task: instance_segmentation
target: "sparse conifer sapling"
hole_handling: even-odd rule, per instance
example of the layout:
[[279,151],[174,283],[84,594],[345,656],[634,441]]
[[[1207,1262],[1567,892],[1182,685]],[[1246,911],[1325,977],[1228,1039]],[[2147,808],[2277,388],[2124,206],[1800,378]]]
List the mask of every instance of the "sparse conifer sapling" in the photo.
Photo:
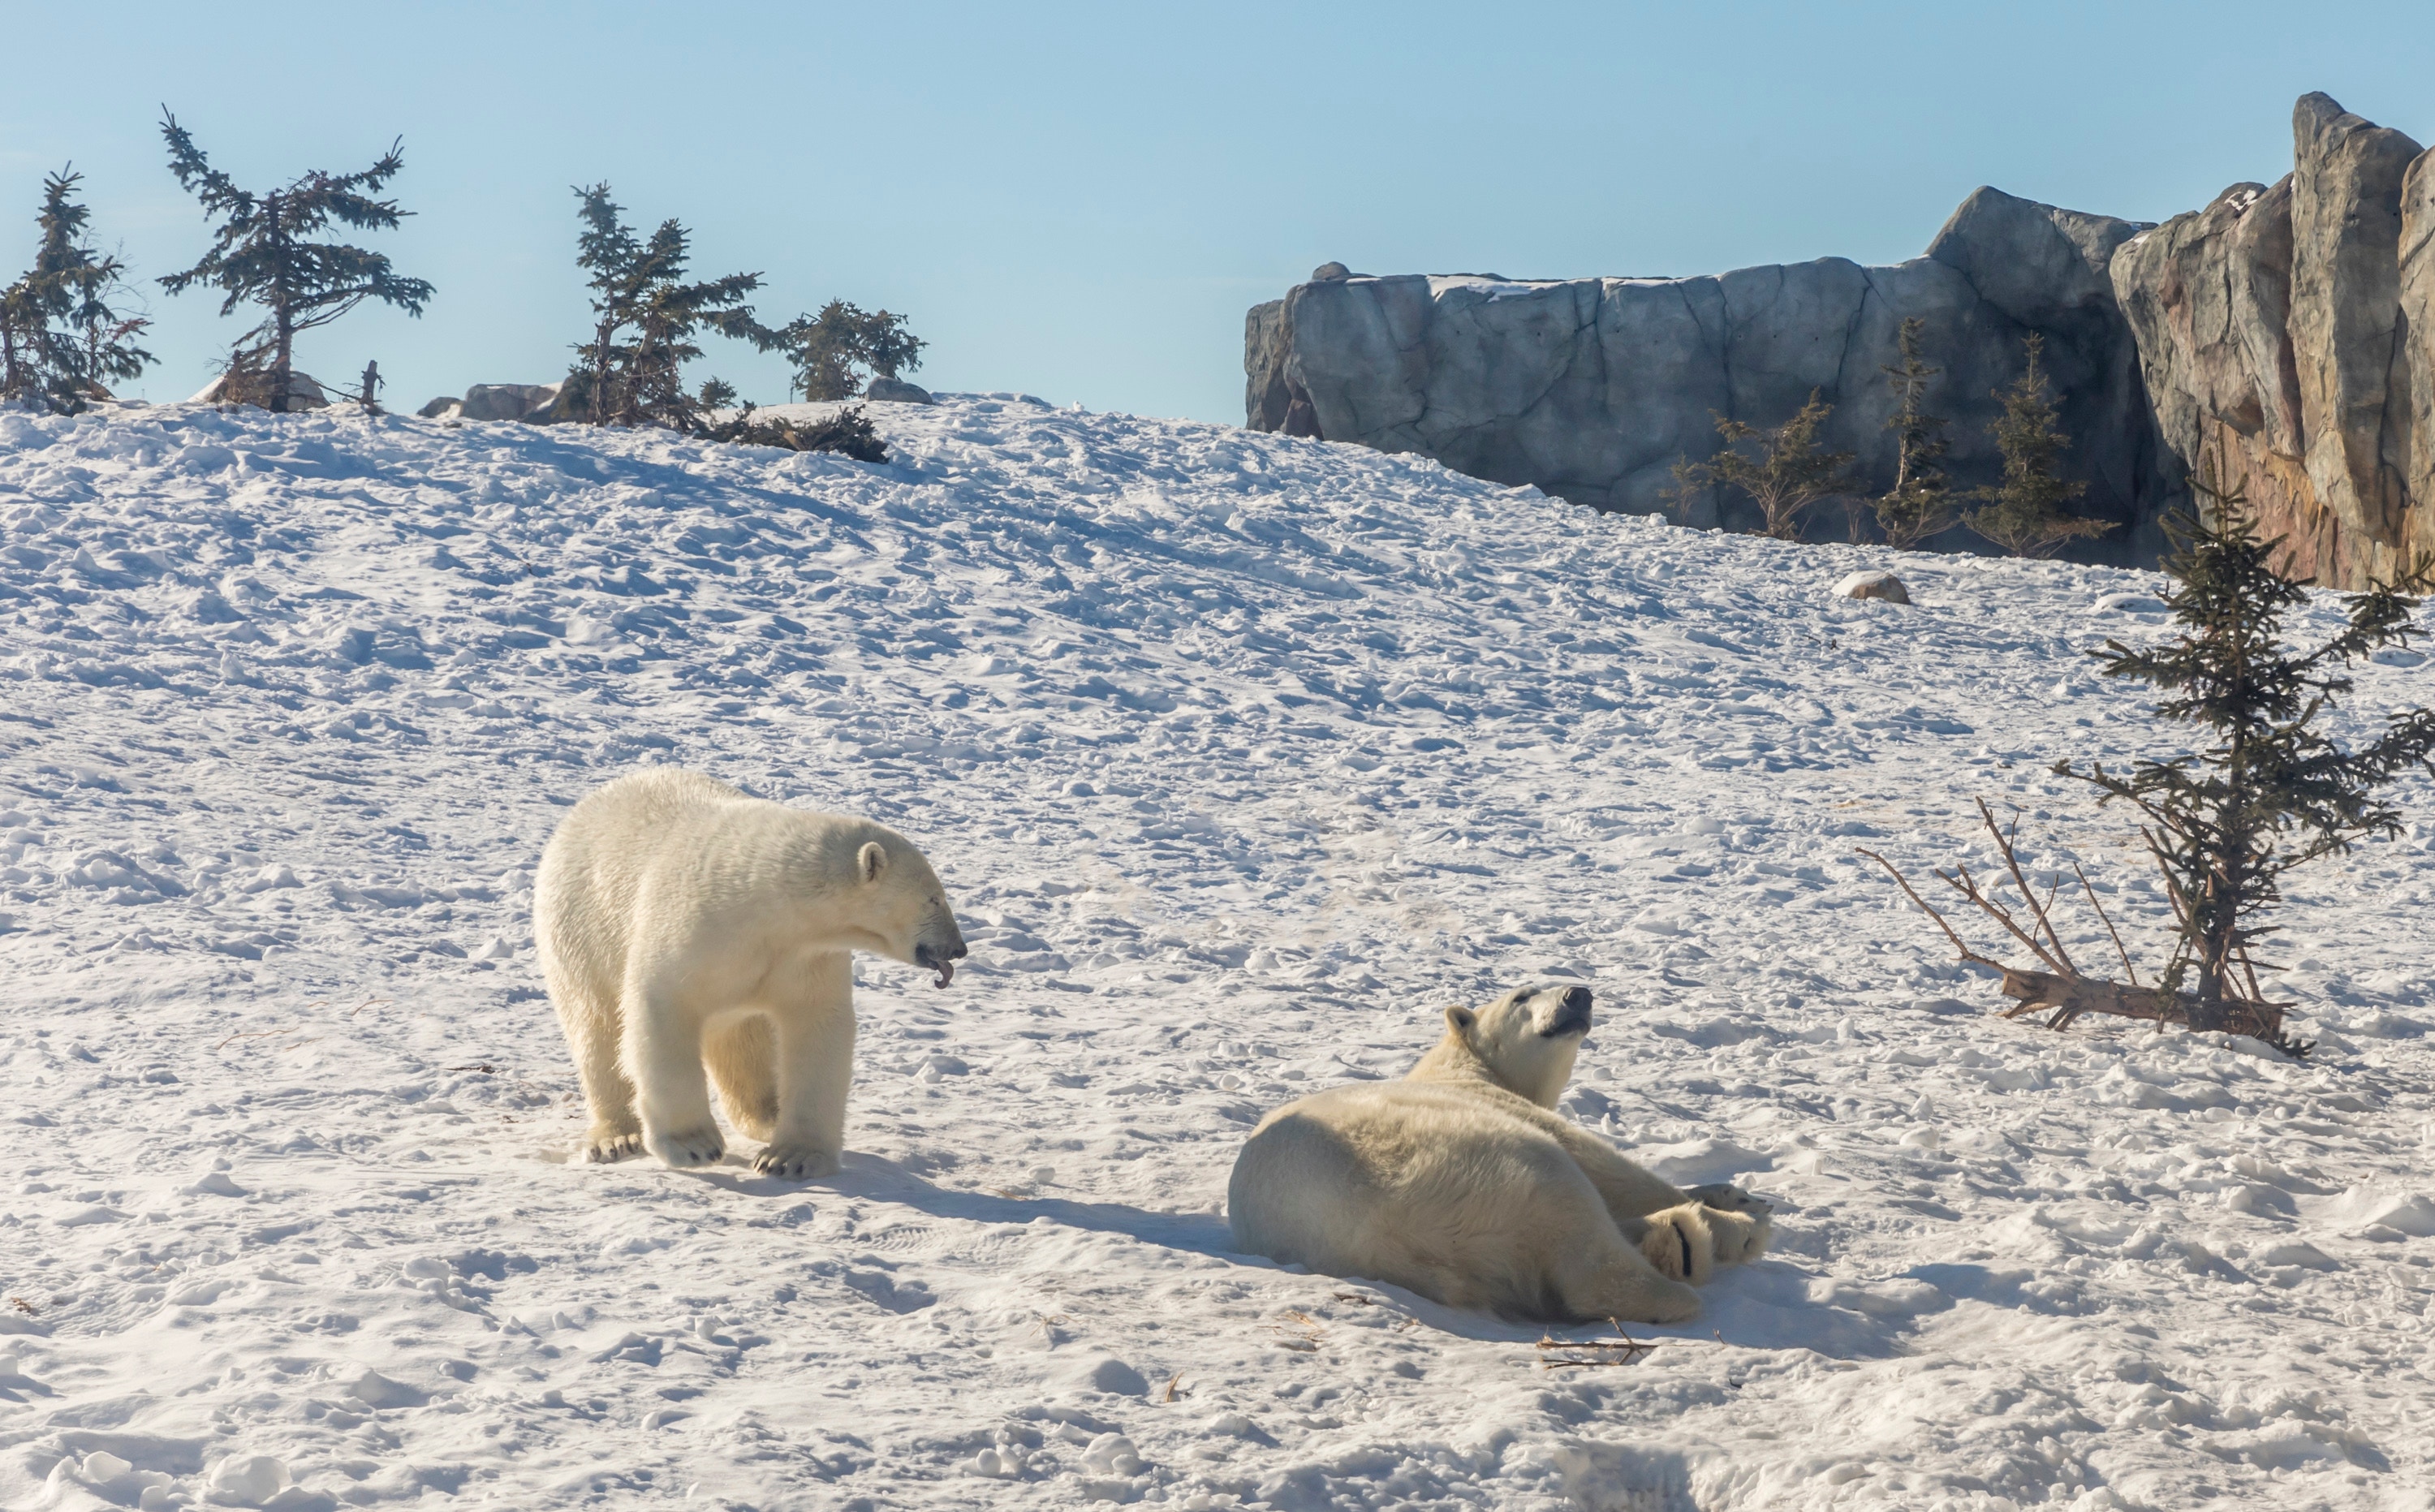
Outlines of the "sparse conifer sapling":
[[834,401],[854,398],[864,391],[868,374],[889,378],[920,367],[920,354],[926,344],[910,334],[906,318],[887,311],[867,312],[847,301],[831,301],[815,316],[800,316],[777,332],[777,344],[795,369],[794,388],[809,401]]
[[579,239],[578,265],[589,273],[596,324],[592,341],[579,344],[562,412],[596,424],[655,425],[691,433],[704,430],[712,412],[734,404],[735,391],[721,380],[708,380],[699,392],[688,393],[682,380],[683,364],[702,354],[696,338],[706,332],[750,341],[767,350],[778,335],[759,324],[746,298],[759,288],[760,275],[743,272],[707,281],[687,281],[690,232],[674,218],[665,220],[646,239],[627,227],[606,183],[576,190],[584,230]]
[[1897,401],[1896,412],[1886,421],[1886,428],[1897,432],[1897,473],[1891,490],[1873,502],[1874,514],[1889,544],[1898,549],[1913,549],[1923,541],[1955,524],[1958,507],[1940,465],[1950,446],[1943,434],[1947,419],[1928,413],[1924,400],[1930,382],[1942,369],[1926,364],[1919,346],[1926,320],[1913,316],[1903,320],[1897,334],[1901,366],[1882,365]]
[[1984,885],[1963,866],[1936,875],[2037,955],[2046,971],[2015,969],[1976,954],[1884,858],[1869,851],[1943,928],[1964,958],[2002,971],[2004,992],[2019,1001],[2006,1017],[2049,1008],[2054,1028],[2091,1011],[2254,1036],[2297,1057],[2309,1049],[2283,1029],[2288,1002],[2268,1001],[2257,973],[2279,969],[2255,958],[2252,947],[2276,928],[2260,920],[2282,898],[2280,880],[2295,868],[2401,830],[2400,812],[2376,792],[2412,766],[2435,773],[2435,711],[2421,707],[2392,717],[2375,739],[2345,750],[2324,730],[2354,685],[2344,669],[2386,647],[2403,647],[2425,634],[2413,616],[2435,581],[2435,560],[2423,556],[2396,579],[2344,597],[2347,627],[2310,651],[2287,644],[2284,619],[2307,594],[2271,568],[2282,539],[2261,541],[2243,491],[2221,490],[2211,463],[2195,484],[2204,507],[2167,521],[2177,548],[2167,567],[2175,583],[2166,596],[2181,632],[2164,646],[2137,650],[2113,639],[2096,653],[2108,675],[2149,684],[2163,695],[2156,715],[2193,728],[2204,743],[2189,753],[2135,762],[2125,771],[2059,761],[2052,770],[2097,786],[2100,805],[2120,799],[2140,813],[2142,839],[2162,874],[2176,923],[2172,948],[2152,983],[2144,983],[2083,874],[2073,872],[2115,943],[2129,980],[2117,983],[2081,973],[2051,921],[2056,878],[2042,898],[2018,860],[2012,835],[1980,802],[1981,815],[2019,900],[2007,906],[2002,877]]
[[1686,507],[1698,494],[1722,489],[1738,490],[1758,507],[1763,522],[1757,533],[1785,541],[1800,540],[1803,515],[1814,506],[1851,490],[1850,467],[1854,453],[1827,450],[1817,437],[1834,408],[1814,388],[1803,408],[1782,425],[1765,430],[1718,413],[1714,423],[1725,445],[1705,462],[1678,461],[1672,472],[1677,485],[1671,495],[1680,507]]
[[402,168],[401,144],[396,143],[370,168],[348,176],[311,171],[280,189],[261,194],[240,189],[227,174],[212,167],[189,133],[164,112],[163,132],[169,148],[171,171],[216,222],[213,248],[193,267],[158,281],[173,295],[199,284],[223,291],[223,317],[250,301],[268,314],[233,349],[223,397],[285,413],[294,389],[293,347],[299,334],[333,322],[367,300],[386,302],[418,318],[435,291],[427,281],[398,276],[387,255],[317,237],[335,225],[365,230],[394,230],[404,217],[395,201],[374,198]]
[[1995,394],[2003,412],[1989,429],[2002,455],[2002,481],[1971,493],[1986,506],[1961,516],[1967,528],[2018,557],[2046,558],[2072,540],[2097,537],[2115,527],[2113,523],[2073,515],[2062,507],[2084,492],[2085,485],[2063,480],[2056,463],[2070,440],[2057,423],[2058,406],[2043,367],[2043,336],[2033,334],[2025,339],[2027,365],[2021,379]]
[[138,378],[153,358],[134,342],[150,322],[115,306],[125,290],[124,266],[118,258],[99,253],[91,244],[87,228],[89,211],[73,198],[82,177],[65,169],[45,179],[43,207],[38,217],[41,234],[33,267],[0,293],[0,400],[29,403],[56,413],[77,414],[92,400],[110,398],[109,385]]

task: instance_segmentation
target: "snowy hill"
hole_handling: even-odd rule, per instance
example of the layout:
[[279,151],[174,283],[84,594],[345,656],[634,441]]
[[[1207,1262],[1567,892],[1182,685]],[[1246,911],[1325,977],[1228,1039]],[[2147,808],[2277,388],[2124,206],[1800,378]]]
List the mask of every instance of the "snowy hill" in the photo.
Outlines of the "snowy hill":
[[[1906,558],[1914,608],[1831,599],[1828,585],[1878,555],[1673,531],[1353,448],[995,398],[874,408],[898,459],[886,467],[633,435],[168,407],[0,424],[0,893],[11,1162],[0,1236],[0,1506],[354,1505],[950,1507],[1137,1501],[1176,1506],[1818,1507],[2426,1507],[2435,1461],[2426,1331],[2435,1290],[2435,972],[2426,950],[2435,795],[2412,782],[2413,836],[2302,874],[2286,957],[2313,1063],[2104,1023],[2060,1035],[2011,1022],[1854,845],[1913,868],[1975,856],[1973,797],[2024,807],[2044,865],[2079,855],[2150,941],[2165,913],[2118,821],[2045,772],[2051,759],[2154,752],[2160,735],[2080,650],[2160,627],[2152,577],[2056,565]],[[790,802],[871,814],[925,846],[975,946],[952,989],[866,961],[848,1170],[832,1183],[562,1163],[580,1127],[570,1064],[531,961],[528,879],[562,806],[615,772],[675,761]],[[1267,1108],[1331,1081],[1402,1074],[1455,1003],[1554,972],[1591,982],[1600,1015],[1566,1108],[1683,1183],[1737,1177],[1777,1203],[1779,1246],[1634,1367],[1544,1370],[1531,1332],[1230,1254],[1221,1199],[1235,1148]],[[2427,696],[2425,665],[2366,668],[2362,707]]]

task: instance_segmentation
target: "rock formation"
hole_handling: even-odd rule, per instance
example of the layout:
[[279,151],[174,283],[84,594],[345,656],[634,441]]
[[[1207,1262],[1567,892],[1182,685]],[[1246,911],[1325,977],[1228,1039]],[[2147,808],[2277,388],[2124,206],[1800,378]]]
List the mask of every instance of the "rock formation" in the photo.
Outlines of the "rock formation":
[[[1986,429],[1999,408],[1993,394],[2022,372],[2025,336],[2037,333],[2074,441],[2065,470],[2088,486],[2079,509],[2123,524],[2091,552],[2104,560],[2153,557],[2155,500],[2168,489],[2140,385],[2134,345],[2115,303],[2106,270],[2115,249],[2143,228],[2130,222],[2058,209],[1981,188],[1961,204],[1922,258],[1882,268],[1835,258],[1701,277],[1518,282],[1487,275],[1361,277],[1331,263],[1283,300],[1254,308],[1246,322],[1251,425],[1427,455],[1474,476],[1536,486],[1580,503],[1642,513],[1667,508],[1675,462],[1714,455],[1717,414],[1769,427],[1792,415],[1815,388],[1837,407],[1821,442],[1856,453],[1867,493],[1891,487],[1896,461],[1885,366],[1898,361],[1896,332],[1905,317],[1925,318],[1927,360],[1940,369],[1929,407],[1951,419],[1949,471],[1965,485],[1994,480],[1998,461]],[[1709,499],[1693,505],[1691,524],[1747,523]],[[1812,535],[1841,535],[1841,521],[1813,519]]]
[[[322,387],[306,372],[291,369],[288,387],[290,412],[328,407],[331,402]],[[185,402],[191,404],[217,404],[230,402],[231,374],[222,373]],[[258,384],[259,397],[266,397],[273,391],[267,375]]]
[[[1950,419],[1947,472],[1964,489],[1995,480],[1994,392],[2021,372],[2023,336],[2040,333],[2068,435],[2067,474],[2088,486],[2076,508],[2122,526],[2073,556],[2142,565],[2157,560],[2164,511],[2187,500],[2186,473],[2215,455],[2287,543],[2288,572],[2353,587],[2435,545],[2435,154],[2313,94],[2294,111],[2295,170],[2276,185],[2235,184],[2205,208],[2153,227],[2045,206],[1982,188],[1962,204],[1921,258],[1885,268],[1831,259],[1697,278],[1514,281],[1490,275],[1368,277],[1333,263],[1246,320],[1247,415],[1252,427],[1425,454],[1463,472],[1614,509],[1665,509],[1674,463],[1717,450],[1712,412],[1765,428],[1784,422],[1815,388],[1837,407],[1821,442],[1855,454],[1868,492],[1890,486],[1895,460],[1885,374],[1902,318],[1924,317],[1927,361],[1942,369],[1928,406]],[[1749,524],[1710,503],[1692,508],[1691,524]],[[1840,521],[1812,518],[1812,536],[1839,535]]]
[[875,374],[867,381],[864,397],[876,402],[931,404],[936,402],[928,391],[908,382],[891,376]]
[[475,421],[538,421],[552,406],[563,387],[563,383],[542,385],[511,384],[479,384],[470,387],[462,398],[445,396],[432,400],[417,412],[422,418]]
[[2353,588],[2435,546],[2435,157],[2401,133],[2363,121],[2323,94],[2310,94],[2294,108],[2294,171],[2273,186],[2235,184],[2202,211],[2179,216],[2126,244],[2111,266],[2116,296],[2136,335],[2162,436],[2178,459],[2194,471],[2212,464],[2258,508],[2267,533],[2286,537],[2284,569],[2292,576]]

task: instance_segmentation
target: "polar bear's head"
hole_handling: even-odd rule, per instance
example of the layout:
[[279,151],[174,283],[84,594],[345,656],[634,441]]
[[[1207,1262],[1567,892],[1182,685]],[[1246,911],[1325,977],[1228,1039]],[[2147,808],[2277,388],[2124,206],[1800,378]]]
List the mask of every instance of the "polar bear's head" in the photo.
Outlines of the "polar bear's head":
[[847,889],[854,904],[848,928],[856,948],[938,972],[936,987],[946,988],[954,974],[954,962],[966,956],[968,951],[937,875],[921,851],[902,836],[881,826],[865,824],[850,839],[857,840]]
[[1592,1024],[1592,992],[1580,985],[1546,985],[1515,988],[1478,1008],[1450,1006],[1445,1014],[1450,1039],[1459,1039],[1499,1083],[1544,1107],[1553,1108],[1572,1072],[1580,1047]]

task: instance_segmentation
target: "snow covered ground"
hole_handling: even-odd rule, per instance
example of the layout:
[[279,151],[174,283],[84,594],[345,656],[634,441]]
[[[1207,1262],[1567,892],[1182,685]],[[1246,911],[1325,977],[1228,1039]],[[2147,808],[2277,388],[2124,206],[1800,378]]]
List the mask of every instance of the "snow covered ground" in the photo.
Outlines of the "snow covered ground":
[[[0,915],[9,1158],[0,1233],[0,1505],[959,1507],[1135,1501],[1183,1507],[2330,1507],[2434,1506],[2435,971],[2426,952],[2435,793],[2411,781],[2412,836],[2301,874],[2283,957],[2320,1055],[2305,1066],[2177,1034],[2013,1025],[1855,845],[1911,868],[1983,856],[1971,799],[2024,808],[2041,867],[2079,855],[2151,944],[2164,908],[2115,817],[2044,769],[2053,758],[2152,754],[2163,737],[2080,651],[2161,628],[2153,577],[2065,566],[1907,557],[1911,609],[1827,594],[1878,554],[1704,535],[1587,511],[1351,447],[972,396],[873,410],[899,459],[884,467],[644,436],[162,406],[68,421],[0,416]],[[570,1065],[531,960],[528,879],[562,806],[614,773],[675,761],[786,801],[872,814],[924,844],[962,914],[975,956],[946,993],[908,968],[867,962],[848,1169],[827,1183],[563,1163],[580,1125]],[[1234,1150],[1262,1110],[1336,1079],[1400,1074],[1436,1035],[1443,1005],[1567,974],[1597,988],[1600,1018],[1566,1107],[1682,1183],[1736,1177],[1778,1204],[1778,1247],[1635,1366],[1547,1370],[1528,1331],[1231,1254],[1221,1202]],[[2427,665],[2366,668],[2362,706],[2427,697]]]

